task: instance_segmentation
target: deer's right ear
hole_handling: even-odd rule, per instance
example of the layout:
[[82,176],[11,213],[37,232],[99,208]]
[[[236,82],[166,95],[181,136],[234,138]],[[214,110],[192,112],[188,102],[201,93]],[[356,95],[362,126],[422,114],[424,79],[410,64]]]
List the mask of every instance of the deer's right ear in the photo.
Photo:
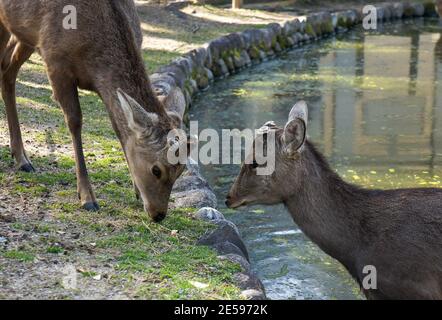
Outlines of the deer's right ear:
[[291,156],[298,152],[302,151],[304,145],[306,140],[307,130],[308,112],[307,105],[304,101],[300,101],[294,105],[291,110],[288,121],[284,129],[283,139],[287,153]]
[[307,124],[308,118],[308,109],[307,105],[305,101],[301,100],[302,101],[298,101],[292,108],[289,115],[288,120],[289,122],[298,118],[302,119],[303,120],[305,124]]
[[306,124],[302,119],[298,118],[293,120],[292,120],[287,123],[284,129],[283,139],[285,147],[285,149],[289,156],[293,156],[296,153],[302,151],[302,147],[304,146],[306,138]]
[[142,107],[138,104],[136,100],[131,97],[122,90],[117,88],[117,96],[122,110],[127,122],[128,128],[134,133],[138,135],[146,135],[147,131],[150,131],[151,128],[159,123],[159,119],[157,114],[148,112]]

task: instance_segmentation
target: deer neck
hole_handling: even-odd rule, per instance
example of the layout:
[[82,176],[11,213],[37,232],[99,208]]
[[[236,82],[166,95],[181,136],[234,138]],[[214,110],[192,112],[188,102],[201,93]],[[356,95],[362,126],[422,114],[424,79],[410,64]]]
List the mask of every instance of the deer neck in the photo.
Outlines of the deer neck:
[[128,21],[127,16],[137,16],[133,6],[126,6],[124,2],[117,2],[111,1],[109,4],[112,10],[112,17],[119,26],[112,35],[108,36],[112,39],[112,50],[108,50],[94,60],[93,70],[94,86],[96,90],[104,102],[107,108],[115,131],[124,145],[129,135],[129,131],[116,94],[118,88],[122,89],[125,93],[129,95],[139,103],[146,111],[158,114],[159,118],[167,121],[168,117],[164,108],[158,99],[152,88],[146,71],[141,53],[141,41],[140,36],[141,32],[137,18],[132,23]]
[[106,105],[114,130],[124,146],[129,136],[129,132],[126,121],[116,94],[117,89],[121,89],[133,98],[148,112],[159,114],[159,118],[165,121],[168,119],[165,109],[157,97],[151,86],[151,84],[141,61],[139,66],[132,64],[129,72],[120,72],[117,70],[112,70],[113,68],[103,75],[100,75],[97,88],[98,93]]
[[344,182],[336,173],[332,171],[323,157],[311,144],[307,143],[300,160],[304,169],[301,173],[298,181],[302,181],[302,186],[286,198],[285,204],[296,223],[303,232],[325,252],[339,261],[349,269],[350,273],[355,274],[356,255],[361,246],[361,234],[360,230],[361,220],[364,214],[363,210],[367,196],[368,191],[360,189]]

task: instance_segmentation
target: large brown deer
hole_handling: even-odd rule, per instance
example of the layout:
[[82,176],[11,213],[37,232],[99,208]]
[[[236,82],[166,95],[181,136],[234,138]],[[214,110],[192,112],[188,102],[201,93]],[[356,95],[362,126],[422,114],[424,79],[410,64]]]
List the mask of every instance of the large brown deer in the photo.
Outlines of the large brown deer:
[[345,182],[331,169],[324,158],[306,138],[308,113],[306,104],[300,101],[292,109],[288,122],[282,130],[273,124],[267,124],[266,129],[271,131],[276,135],[275,151],[275,169],[272,175],[257,175],[258,162],[253,161],[254,151],[249,155],[251,164],[244,164],[227,197],[226,204],[233,209],[244,205],[284,203],[295,222],[303,232],[325,252],[342,263],[361,286],[369,272],[363,270],[365,266],[375,267],[377,274],[377,286],[372,286],[371,279],[367,283],[371,286],[362,289],[368,299],[442,299],[442,189],[367,190]]
[[[18,71],[34,51],[38,51],[44,60],[54,96],[63,110],[66,122],[71,134],[75,153],[78,193],[82,206],[88,210],[98,210],[98,205],[88,177],[82,146],[81,130],[82,126],[82,114],[78,96],[78,88],[94,91],[101,97],[107,109],[114,129],[122,145],[137,195],[141,197],[144,204],[144,208],[155,221],[161,221],[167,213],[168,202],[173,184],[184,169],[184,165],[170,165],[167,159],[167,153],[170,143],[167,139],[167,132],[180,126],[179,118],[168,113],[153,91],[141,57],[141,47],[142,37],[139,20],[133,0],[34,0],[0,0],[0,49],[2,94],[5,103],[11,141],[10,147],[18,168],[31,173],[34,169],[24,150],[16,106],[15,85]],[[75,5],[77,17],[76,29],[65,29],[63,22],[66,17],[64,8],[69,5]]]

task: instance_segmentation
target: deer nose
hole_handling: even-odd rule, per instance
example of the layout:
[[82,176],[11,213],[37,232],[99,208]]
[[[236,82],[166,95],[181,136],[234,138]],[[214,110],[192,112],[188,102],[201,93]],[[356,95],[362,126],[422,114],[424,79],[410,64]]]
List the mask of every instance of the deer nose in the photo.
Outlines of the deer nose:
[[158,212],[156,216],[152,217],[152,218],[154,222],[158,223],[162,221],[166,218],[166,213],[164,212]]

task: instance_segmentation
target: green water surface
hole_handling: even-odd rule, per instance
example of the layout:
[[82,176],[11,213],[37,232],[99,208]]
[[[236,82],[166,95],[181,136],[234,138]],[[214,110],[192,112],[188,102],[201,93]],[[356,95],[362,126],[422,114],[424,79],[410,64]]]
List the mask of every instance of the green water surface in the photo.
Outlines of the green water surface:
[[[229,129],[259,128],[265,121],[273,120],[280,125],[284,125],[291,107],[299,99],[307,100],[309,107],[309,137],[327,157],[333,167],[345,180],[371,188],[441,187],[442,161],[442,23],[437,20],[416,19],[382,25],[379,30],[367,32],[357,29],[349,33],[304,46],[286,53],[279,59],[267,62],[217,83],[197,100],[191,114],[191,120],[198,120],[200,128]],[[238,165],[209,165],[203,167],[204,174],[215,188],[221,209],[238,225],[250,251],[253,268],[263,281],[270,299],[361,299],[359,288],[340,264],[323,253],[298,229],[283,206],[265,207],[257,206],[235,211],[226,209],[223,203],[226,194],[239,169]]]

